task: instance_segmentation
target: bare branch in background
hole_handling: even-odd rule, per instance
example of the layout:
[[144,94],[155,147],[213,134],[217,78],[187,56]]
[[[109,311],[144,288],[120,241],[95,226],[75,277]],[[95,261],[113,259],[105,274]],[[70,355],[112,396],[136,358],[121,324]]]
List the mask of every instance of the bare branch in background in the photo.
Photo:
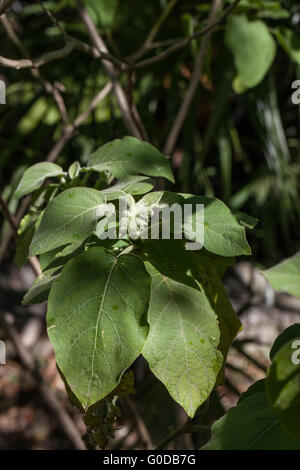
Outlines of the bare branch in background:
[[3,0],[2,2],[1,0],[0,12],[0,16],[13,4],[15,0],[6,0],[8,1]]
[[[191,103],[198,86],[209,42],[211,33],[211,27],[207,32],[202,41],[199,52],[198,52],[195,65],[189,85],[181,106],[171,130],[169,134],[165,145],[163,151],[165,155],[170,155],[173,151],[177,141],[177,139],[185,120]],[[209,17],[209,25],[213,25],[217,14],[221,4],[221,0],[214,0],[211,9]]]

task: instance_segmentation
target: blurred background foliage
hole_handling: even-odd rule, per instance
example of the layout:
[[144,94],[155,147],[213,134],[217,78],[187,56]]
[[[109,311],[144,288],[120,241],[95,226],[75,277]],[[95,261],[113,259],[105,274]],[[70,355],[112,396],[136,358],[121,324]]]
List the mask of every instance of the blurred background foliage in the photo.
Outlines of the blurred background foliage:
[[[176,176],[176,190],[216,196],[224,201],[233,209],[250,213],[261,221],[250,239],[255,256],[261,263],[269,265],[299,248],[300,215],[299,192],[300,156],[299,107],[291,103],[292,82],[299,77],[300,55],[300,9],[298,1],[253,1],[242,0],[234,11],[234,15],[245,15],[243,20],[264,22],[265,32],[253,27],[253,35],[243,36],[242,25],[233,25],[232,15],[213,35],[199,86],[173,154],[172,161]],[[1,77],[7,84],[7,105],[0,107],[0,131],[1,152],[0,165],[1,185],[11,210],[15,211],[17,203],[13,196],[15,187],[24,169],[34,163],[44,160],[50,148],[60,137],[62,130],[61,118],[54,101],[41,84],[32,77],[29,69],[18,70],[1,68]],[[207,18],[210,3],[191,0],[177,1],[156,0],[139,6],[132,0],[86,0],[86,6],[99,31],[105,38],[111,52],[122,59],[131,57],[144,42],[153,25],[158,26],[153,46],[144,57],[159,53],[169,44],[200,29]],[[134,97],[152,143],[162,148],[191,77],[195,56],[202,39],[197,39],[184,49],[153,65],[134,71]],[[100,61],[92,59],[80,51],[73,51],[68,57],[51,62],[42,68],[43,75],[52,83],[59,82],[71,120],[86,107],[97,91],[105,85],[107,78]],[[66,166],[77,159],[84,164],[89,153],[103,143],[126,134],[114,96],[111,94],[101,102],[61,153],[57,162]],[[15,1],[9,17],[22,43],[33,57],[63,47],[62,31],[54,24],[38,2]],[[84,25],[79,18],[71,0],[45,1],[44,6],[51,11],[68,34],[88,42]],[[7,57],[20,58],[15,46],[1,26],[1,48]],[[243,64],[237,68],[239,51],[245,58],[245,73],[257,70],[258,74],[250,88],[242,82]],[[260,32],[272,39],[270,56],[259,57],[259,36]],[[125,89],[129,86],[127,74],[123,73],[120,79]]]

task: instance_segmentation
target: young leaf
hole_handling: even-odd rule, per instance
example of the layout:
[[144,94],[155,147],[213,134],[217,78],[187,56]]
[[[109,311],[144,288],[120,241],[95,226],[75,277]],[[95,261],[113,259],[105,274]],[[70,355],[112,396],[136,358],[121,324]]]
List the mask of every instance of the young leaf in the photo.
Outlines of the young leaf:
[[54,282],[58,277],[61,271],[61,267],[56,267],[44,271],[41,276],[38,277],[33,283],[30,288],[25,295],[22,302],[22,305],[35,304],[41,303],[47,300],[49,295],[50,290]]
[[105,198],[99,191],[88,188],[77,188],[79,187],[66,190],[53,199],[48,205],[42,218],[39,228],[32,241],[30,248],[30,256],[48,252],[64,245],[83,242],[95,230],[98,217],[97,212],[97,207],[105,202]]
[[49,162],[41,162],[43,163],[38,163],[32,166],[25,171],[17,188],[15,193],[15,197],[20,198],[27,194],[31,193],[42,186],[44,182],[47,178],[55,177],[64,175],[64,171],[59,165]]
[[189,416],[193,417],[198,407],[204,402],[211,392],[214,386],[216,378],[223,361],[222,355],[217,349],[220,334],[216,317],[203,291],[197,290],[175,281],[162,275],[147,262],[147,268],[152,276],[152,290],[148,318],[150,325],[150,331],[142,352],[149,364],[151,370],[164,384],[173,398],[182,405]]
[[150,293],[151,279],[140,259],[133,255],[124,255],[117,258],[100,247],[95,247],[76,257],[67,263],[62,273],[51,289],[48,305],[47,321],[50,340],[55,350],[57,363],[70,388],[85,409],[106,396],[118,385],[123,373],[140,354],[148,332],[146,316]]
[[[183,222],[195,227],[197,220],[196,209],[198,205],[204,205],[204,247],[209,251],[215,254],[226,257],[230,257],[244,254],[249,255],[251,251],[246,239],[245,229],[238,221],[227,206],[221,201],[215,198],[200,196],[195,196],[188,194],[180,194],[169,192],[163,192],[152,192],[143,197],[141,201],[147,205],[158,204],[166,204],[170,206],[177,204],[181,205],[182,209],[182,214],[180,222],[182,229],[182,235],[184,238]],[[202,243],[202,234],[198,239],[198,232],[193,233],[189,232],[188,236],[189,240]],[[190,217],[184,217],[184,205],[191,205],[192,212]],[[173,228],[173,222],[171,217],[171,233]]]
[[283,291],[300,298],[300,251],[293,256],[285,260],[269,269],[262,272],[262,273],[276,291]]
[[[282,426],[292,435],[300,441],[300,430],[299,426],[300,406],[300,324],[291,326],[288,330],[288,336],[283,333],[285,339],[289,338],[283,346],[276,353],[273,358],[272,363],[269,369],[266,382],[266,387],[268,399],[275,412],[279,416]],[[279,335],[279,342],[282,342]]]
[[278,418],[268,403],[265,391],[255,393],[251,393],[245,398],[240,400],[237,406],[232,408],[220,419],[213,424],[211,440],[201,449],[206,450],[300,450],[300,443],[291,437],[282,427]]
[[149,176],[165,177],[173,183],[174,179],[170,165],[167,159],[153,146],[146,142],[142,142],[135,138],[127,136],[121,140],[117,139],[102,146],[90,156],[88,168],[101,172],[108,171],[117,178],[122,178],[131,175],[143,174]]
[[249,21],[245,15],[230,15],[227,20],[225,40],[228,47],[231,51],[234,57],[235,64],[242,82],[248,88],[254,87],[260,83],[268,71],[275,57],[276,51],[276,44],[272,36],[269,32],[267,25],[262,20]]

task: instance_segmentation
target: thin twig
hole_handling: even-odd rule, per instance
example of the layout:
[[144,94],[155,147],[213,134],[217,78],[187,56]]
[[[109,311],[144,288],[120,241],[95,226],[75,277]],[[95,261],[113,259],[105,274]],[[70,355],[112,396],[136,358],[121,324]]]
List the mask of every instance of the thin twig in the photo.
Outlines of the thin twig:
[[6,314],[0,313],[0,322],[12,342],[22,364],[24,368],[30,372],[36,383],[37,388],[42,399],[52,415],[54,415],[61,429],[76,450],[85,450],[85,446],[77,429],[72,420],[58,400],[54,392],[49,384],[45,383],[37,368],[35,359],[29,350],[25,347],[19,334],[14,326],[9,321]]
[[[163,152],[166,155],[171,155],[177,142],[178,137],[187,115],[190,106],[198,86],[209,42],[211,33],[211,28],[207,30],[207,31],[202,41],[199,52],[198,52],[194,68],[190,82],[180,108],[165,144]],[[217,14],[221,4],[221,0],[214,0],[209,15],[209,26],[213,25]]]
[[205,27],[199,31],[193,34],[187,38],[180,41],[171,46],[167,49],[161,53],[155,56],[133,64],[129,64],[132,68],[137,69],[143,68],[157,63],[163,60],[172,54],[178,51],[184,49],[188,45],[195,39],[199,38],[201,36],[205,35],[209,32],[214,29],[221,24],[224,20],[231,12],[241,0],[235,0],[224,12],[216,22]]
[[152,44],[162,25],[165,21],[169,15],[176,4],[178,0],[170,0],[161,14],[151,29],[145,41],[138,51],[130,56],[130,61],[132,62],[137,60],[143,56],[151,47]]
[[190,433],[196,433],[201,432],[210,433],[212,428],[208,425],[201,425],[193,424],[192,420],[188,419],[183,425],[176,429],[171,430],[169,434],[159,442],[155,449],[156,450],[160,450],[165,449],[167,445],[178,437],[183,434]]
[[138,432],[140,436],[142,443],[147,446],[145,447],[149,450],[153,449],[153,445],[151,437],[145,424],[139,413],[137,408],[134,402],[128,397],[127,396],[126,401],[126,402],[133,416],[136,426]]

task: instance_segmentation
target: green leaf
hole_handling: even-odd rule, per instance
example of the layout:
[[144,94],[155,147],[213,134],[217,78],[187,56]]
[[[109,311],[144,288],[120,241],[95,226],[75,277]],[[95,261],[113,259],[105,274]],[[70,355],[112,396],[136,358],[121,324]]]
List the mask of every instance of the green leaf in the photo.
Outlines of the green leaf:
[[148,318],[150,325],[150,331],[142,352],[149,364],[151,370],[166,387],[171,395],[185,410],[189,416],[193,417],[197,409],[206,399],[214,387],[217,375],[223,361],[222,355],[217,349],[219,341],[219,330],[216,316],[209,304],[204,292],[188,287],[162,275],[147,262],[147,268],[152,276],[152,290]]
[[[201,196],[183,195],[185,198],[185,204],[192,204],[194,207],[197,204],[204,204],[204,247],[209,251],[220,256],[229,257],[240,255],[248,255],[252,253],[246,239],[245,228],[239,224],[237,219],[223,202],[215,198]],[[193,237],[196,242],[198,237]],[[195,215],[193,215],[193,220],[195,220]]]
[[15,254],[14,261],[19,268],[23,266],[27,262],[29,250],[29,247],[33,238],[35,232],[39,224],[41,215],[39,212],[31,214],[26,214],[21,221],[18,230],[17,248]]
[[[219,275],[223,275],[222,269],[223,270],[227,269],[226,259],[215,257],[215,260],[203,251],[202,251],[194,254],[197,264],[197,270],[194,275],[203,287],[212,307],[216,313],[218,318],[220,333],[220,343],[218,348],[221,352],[225,362],[229,350],[236,335],[241,331],[242,327],[241,323],[236,313],[233,308],[224,286]],[[218,384],[223,383],[224,379],[224,367],[220,372],[217,380]]]
[[70,166],[68,170],[68,174],[71,180],[75,178],[79,175],[81,168],[81,166],[79,162],[78,161],[74,161]]
[[255,382],[239,397],[238,404],[239,404],[244,400],[249,397],[253,395],[261,392],[265,392],[265,384],[266,380],[264,379],[260,379]]
[[[283,427],[294,437],[300,441],[300,430],[299,426],[300,406],[300,324],[289,327],[288,336],[291,338],[277,351],[273,359],[267,375],[266,386],[267,394],[270,404],[278,416]],[[283,333],[284,337],[279,341],[282,342],[287,339],[287,335]]]
[[290,258],[289,258],[269,269],[261,272],[276,291],[283,291],[300,298],[300,251]]
[[213,424],[211,440],[201,449],[206,450],[300,450],[300,443],[293,439],[282,427],[278,418],[268,403],[265,391],[261,391],[256,393],[251,393],[245,398],[240,400],[237,406],[232,408],[220,419]]
[[146,142],[142,142],[135,138],[126,135],[122,140],[117,139],[104,145],[91,155],[89,159],[89,164],[87,168],[91,168],[95,171],[103,172],[108,171],[117,178],[122,178],[131,175],[143,174],[149,176],[164,177],[174,183],[174,179],[170,165],[167,159],[153,146]]
[[101,26],[104,28],[111,28],[114,24],[119,4],[119,0],[85,0],[88,8],[89,13],[92,14],[97,25]]
[[277,39],[280,45],[284,50],[288,54],[292,61],[300,65],[300,34],[298,34],[292,30],[284,27],[279,27],[274,30]]
[[235,64],[240,77],[241,82],[248,88],[254,87],[260,83],[268,71],[275,57],[276,51],[276,44],[269,31],[267,25],[261,20],[249,21],[245,15],[230,15],[227,21],[226,28],[225,41],[228,47],[231,51],[234,57]]
[[[187,251],[184,246],[184,243],[178,240],[148,240],[144,244],[148,259],[160,273],[178,282],[183,283],[198,290],[200,285],[210,302],[210,307],[214,310],[219,322],[220,340],[218,347],[225,361],[229,350],[236,335],[241,329],[241,324],[232,306],[222,282],[221,278],[228,267],[234,263],[234,259],[220,257],[207,252],[205,250],[197,251]],[[222,383],[224,378],[224,369],[219,371],[218,383]]]
[[76,257],[66,264],[60,276],[53,286],[49,297],[47,319],[49,337],[55,351],[58,365],[70,388],[85,409],[103,398],[117,386],[124,372],[140,354],[148,332],[146,317],[150,293],[151,278],[146,271],[143,263],[138,257],[131,255],[124,255],[117,258],[100,247],[95,247]]
[[115,185],[101,192],[104,193],[109,192],[115,190],[121,190],[129,194],[135,195],[139,195],[147,193],[153,189],[154,185],[154,181],[150,178],[143,176],[129,176],[119,180]]
[[22,302],[22,305],[35,304],[41,303],[47,300],[49,295],[50,290],[54,282],[59,276],[61,271],[61,267],[56,267],[44,271],[41,276],[38,277],[33,283],[30,288],[25,295]]
[[83,242],[96,228],[98,216],[97,215],[97,207],[105,202],[105,198],[99,191],[88,188],[77,188],[79,187],[66,190],[54,198],[48,205],[44,213],[38,230],[34,237],[30,247],[30,256],[44,253],[65,245]]
[[63,169],[58,165],[53,163],[47,162],[41,162],[43,163],[38,163],[32,166],[25,171],[17,188],[15,193],[15,197],[20,198],[27,194],[31,193],[42,186],[44,182],[47,178],[55,177],[64,175]]
[[275,355],[277,354],[282,347],[292,339],[295,339],[295,337],[299,337],[300,339],[300,324],[294,324],[284,330],[284,332],[279,335],[274,342],[274,343],[270,351],[270,359],[273,360]]

